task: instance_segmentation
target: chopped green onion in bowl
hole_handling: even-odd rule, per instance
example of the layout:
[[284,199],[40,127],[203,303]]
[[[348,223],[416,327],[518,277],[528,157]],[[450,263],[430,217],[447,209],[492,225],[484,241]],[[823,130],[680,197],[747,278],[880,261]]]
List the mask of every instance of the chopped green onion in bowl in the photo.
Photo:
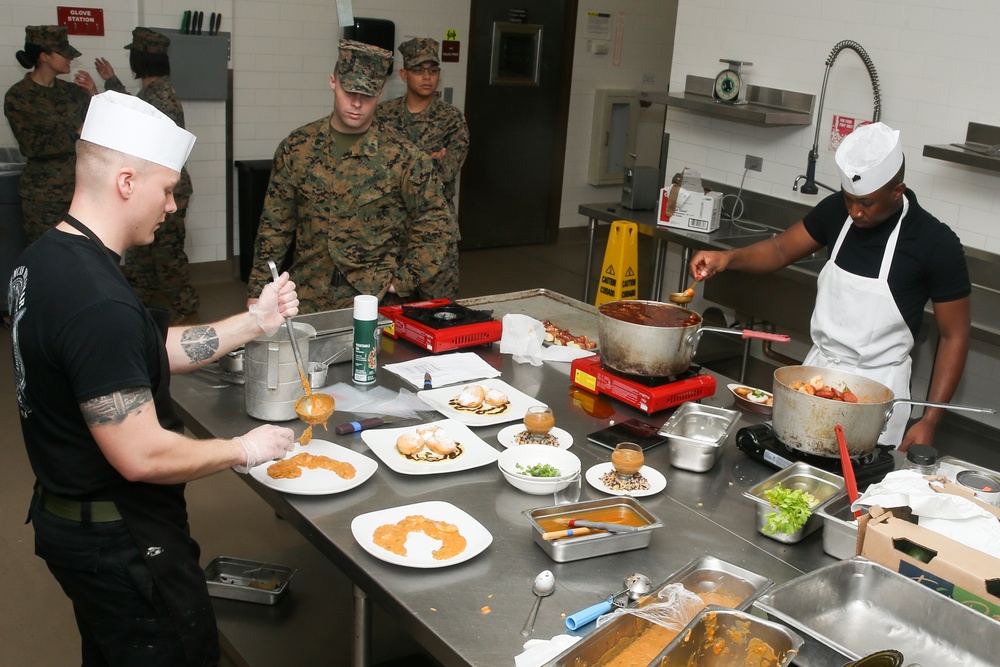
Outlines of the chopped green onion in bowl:
[[551,478],[560,476],[560,470],[548,463],[543,464],[540,463],[527,466],[520,464],[516,464],[517,472],[520,474],[533,477]]

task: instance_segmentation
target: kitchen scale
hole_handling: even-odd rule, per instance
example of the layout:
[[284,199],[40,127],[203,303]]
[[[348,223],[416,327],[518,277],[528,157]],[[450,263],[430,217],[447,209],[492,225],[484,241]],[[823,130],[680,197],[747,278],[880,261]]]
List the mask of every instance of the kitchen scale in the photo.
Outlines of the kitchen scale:
[[448,299],[437,299],[400,305],[379,307],[379,313],[391,321],[384,331],[385,335],[406,340],[434,353],[487,344],[500,340],[502,333],[502,323],[494,319],[491,310],[476,310],[455,303]]
[[[796,462],[802,462],[838,475],[843,475],[840,459],[810,454],[793,449],[778,439],[775,435],[771,421],[740,428],[736,434],[736,446],[751,458],[776,469],[784,469]],[[871,484],[882,480],[886,474],[895,469],[895,461],[892,454],[893,446],[878,444],[872,452],[864,456],[851,459],[859,491]]]
[[619,400],[645,413],[650,414],[676,406],[682,403],[712,396],[715,392],[716,382],[713,376],[700,372],[700,367],[692,366],[685,372],[674,376],[652,378],[621,373],[604,367],[599,354],[574,360],[571,365],[571,379],[573,384],[594,394],[603,394]]
[[745,82],[740,68],[752,66],[753,63],[739,60],[719,59],[723,63],[728,63],[729,67],[723,70],[716,76],[713,89],[713,96],[717,101],[735,105],[747,104]]

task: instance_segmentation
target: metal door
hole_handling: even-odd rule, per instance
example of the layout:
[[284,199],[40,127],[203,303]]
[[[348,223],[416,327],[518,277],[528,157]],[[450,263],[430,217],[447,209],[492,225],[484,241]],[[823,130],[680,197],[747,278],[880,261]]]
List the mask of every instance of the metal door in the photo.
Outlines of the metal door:
[[473,0],[471,8],[469,58],[465,113],[470,132],[470,152],[461,174],[459,221],[464,249],[554,242],[558,230],[577,6],[577,0]]

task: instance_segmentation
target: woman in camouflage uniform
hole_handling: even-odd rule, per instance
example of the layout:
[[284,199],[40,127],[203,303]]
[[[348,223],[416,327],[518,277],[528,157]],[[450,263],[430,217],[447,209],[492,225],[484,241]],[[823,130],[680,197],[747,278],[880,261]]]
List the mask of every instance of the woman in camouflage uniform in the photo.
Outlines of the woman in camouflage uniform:
[[[172,311],[171,324],[193,324],[198,322],[199,298],[191,282],[188,260],[184,248],[186,234],[185,215],[193,189],[188,171],[184,168],[173,192],[178,211],[168,215],[156,233],[154,242],[150,245],[133,247],[125,253],[125,270],[129,280],[144,302],[151,303],[157,290],[162,290]],[[130,68],[143,85],[136,96],[165,114],[181,128],[185,128],[183,108],[169,78],[170,70],[168,52],[170,41],[165,35],[143,27],[133,29],[133,42],[124,48],[130,49]],[[105,89],[126,94],[126,89],[106,59],[98,57],[95,61],[96,70],[105,82]]]
[[17,61],[24,67],[32,70],[6,92],[4,111],[21,152],[27,159],[19,184],[26,238],[29,243],[38,239],[51,227],[59,222],[69,206],[75,185],[75,145],[89,105],[90,95],[81,85],[56,78],[70,72],[71,62],[82,54],[68,43],[66,28],[59,26],[27,26],[24,50],[16,52]]

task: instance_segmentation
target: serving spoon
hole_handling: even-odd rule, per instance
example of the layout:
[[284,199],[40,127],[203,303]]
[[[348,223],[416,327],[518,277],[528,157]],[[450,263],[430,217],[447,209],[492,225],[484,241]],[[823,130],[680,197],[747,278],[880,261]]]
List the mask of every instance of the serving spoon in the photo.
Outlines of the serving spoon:
[[[615,607],[624,608],[630,606],[644,596],[649,594],[653,590],[653,585],[650,579],[644,575],[637,573],[625,577],[623,584],[625,588],[599,603],[566,617],[566,626],[571,630],[575,630],[593,621],[602,615],[609,612]],[[625,600],[621,600],[624,595]]]
[[537,575],[532,585],[532,591],[536,597],[535,600],[525,624],[521,631],[522,636],[528,637],[532,632],[535,622],[542,598],[550,595],[554,592],[555,582],[553,574],[549,570],[545,570]]
[[685,290],[681,292],[670,293],[668,297],[669,301],[679,304],[688,304],[693,300],[696,285],[703,279],[697,277],[692,284]]

